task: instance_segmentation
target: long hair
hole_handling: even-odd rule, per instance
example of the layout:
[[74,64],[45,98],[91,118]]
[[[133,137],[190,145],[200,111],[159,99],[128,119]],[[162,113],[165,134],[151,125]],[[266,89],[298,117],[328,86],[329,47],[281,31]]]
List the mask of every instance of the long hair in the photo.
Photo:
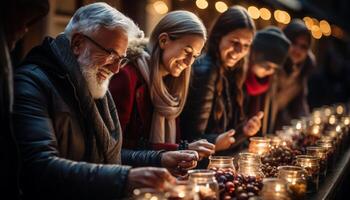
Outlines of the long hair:
[[188,35],[198,35],[206,40],[207,35],[206,30],[201,20],[197,16],[190,12],[186,11],[174,11],[169,13],[159,21],[159,22],[153,30],[150,37],[149,45],[148,47],[151,53],[150,64],[150,95],[153,102],[154,95],[162,96],[162,92],[167,90],[173,97],[179,98],[180,102],[180,109],[176,116],[180,114],[184,106],[187,96],[190,77],[191,70],[190,66],[185,69],[180,75],[179,77],[168,76],[164,82],[163,78],[160,72],[160,68],[162,57],[162,49],[160,48],[158,36],[162,33],[167,33],[170,39],[175,40]]
[[[214,24],[211,30],[207,44],[206,49],[207,54],[212,58],[214,62],[218,65],[219,69],[220,76],[223,76],[226,66],[222,65],[219,50],[219,45],[222,38],[229,33],[236,30],[241,29],[250,29],[254,34],[256,29],[254,23],[252,19],[247,12],[246,9],[240,6],[233,6],[220,15]],[[241,118],[242,118],[244,114],[243,109],[243,98],[244,100],[243,91],[243,85],[245,78],[245,65],[247,61],[246,56],[236,63],[236,65],[234,68],[234,77],[236,85],[236,101],[240,108]],[[223,84],[220,78],[215,87],[216,87],[217,95],[221,95],[223,88]],[[216,106],[218,109],[215,115],[219,117],[221,116],[220,112],[223,112],[222,104],[216,102]]]

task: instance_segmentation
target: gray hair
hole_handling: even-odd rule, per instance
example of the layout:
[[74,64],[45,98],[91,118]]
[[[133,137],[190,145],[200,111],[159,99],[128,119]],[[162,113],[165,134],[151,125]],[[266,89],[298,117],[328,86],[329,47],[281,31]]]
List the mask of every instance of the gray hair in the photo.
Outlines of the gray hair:
[[70,41],[74,33],[80,32],[83,33],[91,33],[97,30],[101,27],[106,27],[104,28],[112,29],[119,28],[123,30],[127,33],[129,38],[143,37],[143,33],[135,23],[129,18],[124,15],[116,9],[105,3],[99,2],[100,3],[95,3],[84,6],[78,9],[70,20],[66,27],[64,32]]

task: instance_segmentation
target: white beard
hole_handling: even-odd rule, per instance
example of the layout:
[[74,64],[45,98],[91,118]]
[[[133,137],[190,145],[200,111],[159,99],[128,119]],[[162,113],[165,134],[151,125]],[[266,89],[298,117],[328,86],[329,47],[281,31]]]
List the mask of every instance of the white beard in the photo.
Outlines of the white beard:
[[93,60],[90,55],[89,51],[86,49],[82,55],[78,57],[78,64],[79,62],[81,72],[87,83],[89,91],[94,99],[99,99],[104,97],[108,89],[109,83],[111,78],[113,74],[112,73],[104,80],[99,80],[97,74],[98,73],[99,67]]

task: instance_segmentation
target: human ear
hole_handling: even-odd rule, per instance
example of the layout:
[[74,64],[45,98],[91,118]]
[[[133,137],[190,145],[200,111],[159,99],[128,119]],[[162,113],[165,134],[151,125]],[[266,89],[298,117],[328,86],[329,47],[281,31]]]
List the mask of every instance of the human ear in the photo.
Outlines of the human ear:
[[159,45],[161,49],[164,49],[167,44],[169,40],[169,35],[166,33],[161,33],[158,37],[158,39]]
[[73,35],[71,39],[71,49],[74,54],[74,55],[78,55],[82,52],[83,48],[83,38],[81,34],[77,33],[73,34]]

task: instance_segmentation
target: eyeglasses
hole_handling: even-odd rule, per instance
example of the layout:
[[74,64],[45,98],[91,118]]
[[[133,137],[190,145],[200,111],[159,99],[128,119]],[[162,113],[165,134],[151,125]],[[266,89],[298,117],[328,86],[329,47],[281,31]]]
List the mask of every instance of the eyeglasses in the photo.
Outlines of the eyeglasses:
[[113,64],[117,63],[119,67],[119,68],[123,68],[129,61],[129,59],[128,58],[124,56],[120,56],[115,50],[111,49],[107,49],[94,40],[90,37],[86,35],[82,34],[82,35],[96,46],[100,48],[100,49],[108,54],[107,60],[112,61]]

